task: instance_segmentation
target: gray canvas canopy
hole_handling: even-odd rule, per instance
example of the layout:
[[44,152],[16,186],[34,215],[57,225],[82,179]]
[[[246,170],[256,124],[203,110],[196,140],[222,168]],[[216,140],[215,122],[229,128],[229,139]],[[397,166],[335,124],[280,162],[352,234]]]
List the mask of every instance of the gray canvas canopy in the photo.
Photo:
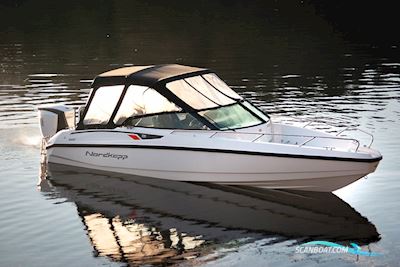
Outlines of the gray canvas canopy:
[[[125,67],[108,71],[97,76],[92,85],[93,89],[82,117],[78,125],[79,129],[90,128],[112,128],[129,123],[134,126],[159,127],[176,127],[210,129],[231,129],[228,125],[235,125],[235,127],[243,127],[266,121],[263,115],[228,86],[209,69],[172,64],[164,65],[138,66]],[[190,118],[190,126],[182,123],[162,123],[154,123],[155,119],[166,121],[165,117],[174,117],[173,121],[178,122],[175,117],[183,118],[186,113],[185,118]],[[238,113],[235,119],[236,123],[229,122],[235,112]],[[244,115],[248,115],[244,123],[239,121],[245,117]],[[141,118],[140,123],[131,119]],[[147,121],[142,117],[152,117]],[[222,109],[217,109],[230,106],[234,107]],[[215,108],[218,112],[212,112]]]
[[189,76],[193,76],[197,74],[209,73],[213,71],[207,69],[181,65],[175,64],[166,64],[164,65],[135,66],[129,67],[125,67],[108,71],[97,76],[93,82],[93,86],[107,85],[112,84],[124,84],[128,83],[152,87],[158,83],[170,79],[178,79],[182,77]]

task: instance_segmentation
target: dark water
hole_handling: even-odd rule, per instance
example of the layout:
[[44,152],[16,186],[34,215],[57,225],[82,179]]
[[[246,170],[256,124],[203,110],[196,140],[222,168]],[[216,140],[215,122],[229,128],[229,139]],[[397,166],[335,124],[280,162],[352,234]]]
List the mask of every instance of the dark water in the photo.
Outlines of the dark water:
[[[398,224],[400,217],[398,209],[400,184],[399,180],[400,94],[400,59],[396,9],[392,4],[338,3],[331,1],[200,1],[188,3],[184,1],[37,1],[9,1],[0,2],[0,241],[0,266],[77,266],[165,264],[227,266],[313,266],[398,266],[400,246]],[[123,176],[53,168],[52,176],[57,179],[46,181],[40,188],[36,187],[39,173],[39,137],[35,107],[44,103],[61,103],[78,106],[85,102],[92,78],[102,71],[126,65],[142,65],[175,63],[212,68],[233,88],[271,114],[361,127],[375,134],[374,146],[385,156],[376,173],[332,194],[301,195],[289,193],[177,183],[159,184],[139,177],[128,183]],[[316,239],[336,241],[346,245],[353,241],[366,250],[383,253],[381,257],[324,254],[308,255],[295,253],[295,244]]]

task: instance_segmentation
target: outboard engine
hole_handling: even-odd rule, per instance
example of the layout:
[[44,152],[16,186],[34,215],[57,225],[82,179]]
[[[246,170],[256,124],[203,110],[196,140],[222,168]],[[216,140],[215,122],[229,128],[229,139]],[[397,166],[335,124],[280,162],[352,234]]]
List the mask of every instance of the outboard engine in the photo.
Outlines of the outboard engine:
[[40,127],[43,138],[47,139],[51,137],[59,131],[65,129],[71,128],[75,126],[75,109],[64,105],[56,104],[50,105],[42,105],[38,107],[38,110],[40,122]]

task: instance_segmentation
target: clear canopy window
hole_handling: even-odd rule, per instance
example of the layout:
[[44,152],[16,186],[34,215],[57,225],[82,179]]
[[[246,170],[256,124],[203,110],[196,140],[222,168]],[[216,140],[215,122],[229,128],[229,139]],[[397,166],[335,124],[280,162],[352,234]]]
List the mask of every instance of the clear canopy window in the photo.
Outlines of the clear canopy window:
[[231,105],[209,110],[206,110],[198,113],[202,116],[215,125],[218,129],[223,130],[234,129],[254,126],[262,123],[262,121],[244,108],[239,104]]
[[167,88],[173,93],[181,99],[187,104],[191,106],[192,108],[196,109],[200,109],[213,108],[218,106],[218,104],[217,104],[206,97],[199,92],[195,89],[188,83],[184,80],[177,80],[171,82],[167,84]]
[[124,86],[122,85],[117,85],[113,86],[104,86],[97,89],[93,98],[91,102],[88,110],[83,121],[84,124],[87,125],[99,124],[103,125],[107,124],[117,104],[123,90]]
[[195,90],[199,92],[204,96],[209,99],[213,102],[221,106],[226,105],[232,104],[236,101],[231,98],[230,98],[223,94],[214,87],[201,76],[194,76],[196,77],[191,77],[184,80],[191,85]]
[[240,96],[233,90],[223,81],[215,74],[213,73],[209,73],[201,76],[214,87],[224,94],[231,98],[239,100],[243,98]]
[[241,99],[242,98],[231,89],[221,80],[214,74],[206,74],[204,75],[196,76],[167,83],[166,87],[173,93],[181,99],[187,104],[197,110],[213,108],[232,104]]
[[155,90],[151,88],[144,86],[135,85],[131,85],[127,90],[123,100],[117,113],[114,119],[114,123],[118,125],[124,122],[127,118],[149,114],[168,112],[180,111],[181,109],[160,94]]

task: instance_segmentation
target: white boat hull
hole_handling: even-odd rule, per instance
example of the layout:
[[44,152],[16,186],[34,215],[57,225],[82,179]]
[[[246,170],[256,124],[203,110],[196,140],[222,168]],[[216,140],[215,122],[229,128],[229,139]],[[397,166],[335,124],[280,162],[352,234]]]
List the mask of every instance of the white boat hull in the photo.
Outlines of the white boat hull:
[[342,160],[333,160],[309,158],[297,158],[289,157],[241,154],[213,151],[199,151],[168,149],[137,148],[89,147],[53,147],[48,149],[49,162],[114,172],[144,176],[163,179],[193,182],[207,182],[236,185],[246,185],[267,188],[297,189],[299,190],[331,192],[347,185],[363,177],[376,169],[378,162],[358,162]]

